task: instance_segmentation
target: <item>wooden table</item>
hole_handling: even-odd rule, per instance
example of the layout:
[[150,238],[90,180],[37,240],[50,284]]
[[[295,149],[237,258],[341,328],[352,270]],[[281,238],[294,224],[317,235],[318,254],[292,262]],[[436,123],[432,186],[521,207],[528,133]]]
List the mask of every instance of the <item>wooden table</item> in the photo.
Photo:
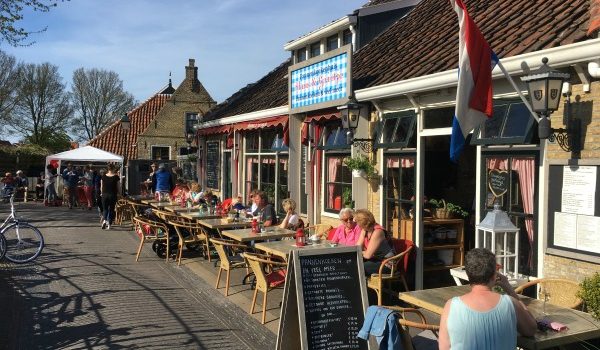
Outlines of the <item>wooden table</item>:
[[[173,206],[168,206],[164,209],[170,212],[177,213],[189,212],[187,207],[181,207],[180,205],[177,205]],[[199,212],[199,208],[191,208],[189,209],[190,213],[197,212]]]
[[[559,332],[550,331],[544,332],[539,331],[532,337],[517,336],[517,346],[527,349],[545,349],[578,342],[584,340],[596,338],[600,337],[600,322],[595,320],[591,315],[579,311],[556,306],[546,303],[546,309],[547,317],[552,321],[556,321],[565,324],[569,329]],[[446,301],[453,297],[463,295],[470,291],[470,286],[453,286],[451,287],[439,288],[400,293],[399,298],[404,301],[414,305],[428,310],[441,315]],[[543,318],[543,301],[523,296],[519,296],[536,319]]]
[[[255,244],[255,249],[263,251],[269,254],[281,257],[287,260],[287,259],[292,250],[307,250],[325,248],[330,248],[329,241],[324,240],[319,244],[309,244],[302,247],[295,246],[295,240],[284,240],[280,241],[262,242]],[[339,247],[344,247],[343,245],[339,245]]]
[[130,195],[132,196],[127,196],[126,199],[127,199],[134,202],[139,202],[147,200],[152,200],[155,198],[152,196],[134,195]]
[[156,201],[158,202],[151,202],[150,205],[155,208],[158,209],[165,209],[165,210],[169,207],[180,207],[180,205],[178,204],[173,204],[169,202],[160,202]]
[[[278,239],[288,237],[292,237],[295,235],[295,231],[284,229],[277,227],[267,227],[263,233],[253,233],[251,229],[223,230],[221,234],[234,240],[240,242],[258,241],[262,241],[274,239]],[[296,242],[289,240],[286,242],[291,243]]]
[[143,199],[142,198],[141,203],[149,205],[153,203],[158,203],[159,201],[155,199]]
[[212,219],[202,219],[197,222],[210,229],[222,230],[227,229],[243,228],[252,226],[250,221],[229,222],[223,218],[214,218]]
[[206,212],[201,212],[198,210],[196,210],[189,213],[186,211],[181,211],[177,212],[177,214],[187,219],[194,220],[214,219],[221,218],[221,216],[216,214],[209,214]]

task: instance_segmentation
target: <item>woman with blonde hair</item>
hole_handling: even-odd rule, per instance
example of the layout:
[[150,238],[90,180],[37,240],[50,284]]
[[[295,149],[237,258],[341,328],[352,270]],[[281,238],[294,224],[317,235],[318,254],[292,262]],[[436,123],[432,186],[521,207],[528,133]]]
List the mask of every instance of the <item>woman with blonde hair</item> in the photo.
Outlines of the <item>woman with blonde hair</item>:
[[374,273],[378,273],[382,261],[387,258],[392,257],[394,253],[393,249],[388,240],[387,234],[385,230],[381,225],[377,224],[372,213],[365,209],[358,209],[354,215],[354,219],[361,230],[361,232],[355,245],[363,247],[362,249],[365,275],[369,276]]
[[296,210],[296,203],[293,199],[289,198],[282,201],[282,206],[286,214],[286,215],[279,226],[280,228],[294,230],[298,227],[299,221],[299,217],[295,210]]

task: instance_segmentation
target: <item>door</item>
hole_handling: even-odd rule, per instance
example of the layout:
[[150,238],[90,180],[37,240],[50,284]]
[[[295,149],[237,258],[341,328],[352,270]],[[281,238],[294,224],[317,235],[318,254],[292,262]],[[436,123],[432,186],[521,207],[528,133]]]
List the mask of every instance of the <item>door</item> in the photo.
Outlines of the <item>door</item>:
[[224,179],[223,194],[222,199],[232,198],[232,167],[231,169],[232,153],[229,151],[224,152],[223,173]]

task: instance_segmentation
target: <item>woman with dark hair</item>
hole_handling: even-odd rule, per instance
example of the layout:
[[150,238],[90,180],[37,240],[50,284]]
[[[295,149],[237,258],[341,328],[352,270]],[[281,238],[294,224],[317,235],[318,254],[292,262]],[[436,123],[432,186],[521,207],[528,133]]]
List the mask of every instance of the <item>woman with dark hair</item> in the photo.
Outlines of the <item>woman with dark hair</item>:
[[[463,296],[451,298],[446,304],[441,317],[439,337],[439,349],[453,349],[512,350],[516,349],[517,331],[523,336],[531,336],[535,334],[537,327],[536,320],[520,300],[505,276],[497,272],[495,255],[491,251],[481,248],[477,248],[468,252],[466,256],[465,270],[471,286],[471,291]],[[500,286],[506,294],[501,295],[491,289],[496,285]]]
[[116,172],[115,164],[108,164],[107,173],[101,177],[101,189],[102,205],[104,212],[102,225],[102,229],[110,229],[114,217],[115,207],[119,190],[119,176]]
[[58,176],[55,171],[55,169],[51,163],[46,166],[45,174],[44,178],[45,182],[46,204],[51,206],[52,205],[57,205],[56,201],[57,195],[55,187],[56,177]]
[[[377,224],[373,215],[369,210],[363,209],[359,209],[354,214],[354,220],[360,228],[361,232],[355,245],[362,247],[364,270],[366,276],[373,274],[378,273],[383,260],[394,256],[394,251],[388,241],[387,233],[381,225]],[[384,271],[388,268],[385,266]]]

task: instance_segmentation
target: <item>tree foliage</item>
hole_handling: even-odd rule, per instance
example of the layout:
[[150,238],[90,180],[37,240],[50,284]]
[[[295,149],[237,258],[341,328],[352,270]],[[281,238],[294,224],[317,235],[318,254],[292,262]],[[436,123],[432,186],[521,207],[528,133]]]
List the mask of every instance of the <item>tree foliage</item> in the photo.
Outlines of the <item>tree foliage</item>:
[[69,135],[65,132],[61,130],[56,130],[52,131],[48,131],[43,133],[48,136],[42,140],[35,142],[31,136],[26,138],[25,139],[26,144],[30,144],[32,146],[36,146],[48,150],[52,153],[56,153],[66,151],[71,148],[71,139]]
[[[24,19],[23,13],[26,7],[34,11],[43,12],[48,12],[53,7],[57,6],[58,0],[0,0],[0,42],[5,41],[14,46],[25,46],[33,44],[34,42],[25,43],[31,34],[45,31],[46,27],[32,31],[23,27],[18,23]],[[61,3],[66,0],[60,0]]]
[[111,124],[122,115],[133,108],[135,104],[135,100],[132,94],[124,91],[122,82],[116,72],[93,68],[90,69],[78,68],[73,75],[72,91],[71,96],[75,114],[73,121],[73,130],[81,140],[90,140],[99,134],[99,132]]
[[69,97],[58,71],[58,67],[49,63],[40,64],[24,64],[19,66],[17,78],[20,82],[17,91],[17,99],[14,109],[8,118],[7,127],[24,136],[30,143],[41,145],[48,139],[61,132],[67,131],[71,121],[72,109],[69,103]]
[[16,85],[18,82],[16,78],[17,72],[17,65],[15,57],[7,54],[0,50],[0,121],[4,121],[7,115],[12,109],[14,107],[16,91]]

